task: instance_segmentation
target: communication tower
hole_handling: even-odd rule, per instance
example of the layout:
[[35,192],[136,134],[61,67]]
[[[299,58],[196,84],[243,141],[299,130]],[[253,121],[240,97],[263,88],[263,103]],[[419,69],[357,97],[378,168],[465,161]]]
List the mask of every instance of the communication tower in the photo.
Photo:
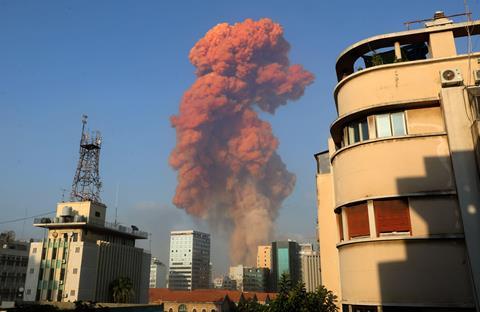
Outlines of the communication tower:
[[100,202],[100,190],[102,185],[99,174],[99,166],[101,143],[101,135],[99,131],[89,133],[84,129],[87,122],[88,115],[82,115],[82,130],[80,144],[79,159],[76,171],[72,185],[72,190],[70,196],[72,201],[85,201]]

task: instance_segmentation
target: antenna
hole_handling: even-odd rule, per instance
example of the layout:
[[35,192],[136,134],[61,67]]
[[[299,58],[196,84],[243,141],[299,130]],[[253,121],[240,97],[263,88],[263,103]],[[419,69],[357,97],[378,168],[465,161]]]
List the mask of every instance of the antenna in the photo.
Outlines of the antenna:
[[117,183],[116,187],[115,204],[115,219],[114,224],[117,225],[117,221],[118,205],[118,199],[119,187],[119,183]]
[[87,123],[88,115],[82,115],[82,129],[79,153],[80,154],[70,196],[72,201],[85,201],[100,202],[100,190],[102,185],[100,180],[99,171],[100,152],[102,140],[100,132],[97,131],[90,134],[84,130]]

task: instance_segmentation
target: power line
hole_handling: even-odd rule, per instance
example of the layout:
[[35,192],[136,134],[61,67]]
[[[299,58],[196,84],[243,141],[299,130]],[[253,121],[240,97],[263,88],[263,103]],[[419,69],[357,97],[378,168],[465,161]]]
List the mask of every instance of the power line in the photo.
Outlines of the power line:
[[26,220],[31,219],[37,217],[43,216],[55,213],[57,211],[51,211],[49,212],[48,212],[32,216],[21,218],[5,221],[0,221],[0,224],[4,224],[17,222]]

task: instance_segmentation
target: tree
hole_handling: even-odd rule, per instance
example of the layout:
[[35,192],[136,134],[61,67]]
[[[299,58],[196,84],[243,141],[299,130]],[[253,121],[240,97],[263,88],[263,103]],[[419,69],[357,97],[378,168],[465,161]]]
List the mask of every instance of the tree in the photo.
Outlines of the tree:
[[110,286],[111,293],[113,298],[113,302],[118,303],[127,303],[131,300],[135,293],[134,294],[133,284],[130,278],[128,277],[119,277],[119,278],[113,281]]

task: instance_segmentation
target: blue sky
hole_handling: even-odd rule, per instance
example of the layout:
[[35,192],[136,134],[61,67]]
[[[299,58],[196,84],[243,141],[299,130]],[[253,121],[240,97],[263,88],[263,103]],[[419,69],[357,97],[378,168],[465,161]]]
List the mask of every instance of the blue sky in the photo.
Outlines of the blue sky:
[[[279,153],[290,170],[298,176],[295,191],[285,202],[277,222],[277,233],[279,238],[315,239],[316,206],[314,153],[325,150],[329,126],[336,116],[332,94],[336,82],[334,67],[336,58],[341,51],[355,42],[373,35],[404,30],[403,22],[432,17],[435,10],[444,10],[447,15],[464,12],[464,0],[412,0],[383,2],[377,1],[147,1],[12,1],[0,0],[0,197],[0,222],[53,210],[61,198],[62,188],[70,189],[78,156],[78,145],[82,114],[88,114],[90,127],[101,131],[104,137],[101,159],[102,199],[109,207],[109,219],[114,217],[115,187],[119,186],[118,220],[127,224],[135,224],[152,233],[151,247],[154,254],[167,261],[169,230],[194,227],[207,230],[204,224],[191,219],[171,204],[176,182],[176,174],[167,164],[168,157],[175,143],[175,132],[170,126],[169,117],[177,112],[180,98],[194,80],[193,68],[188,59],[189,49],[213,26],[222,22],[234,23],[249,18],[269,17],[283,26],[286,38],[291,44],[291,63],[299,63],[315,74],[316,79],[300,100],[283,107],[273,116],[263,114],[262,118],[269,120],[280,143]],[[0,224],[0,231],[14,229],[21,238],[41,237],[43,231],[33,228],[30,221]],[[213,263],[217,272],[224,271],[228,263],[225,242],[214,237]],[[479,16],[480,6],[477,0],[468,3],[475,19]]]

